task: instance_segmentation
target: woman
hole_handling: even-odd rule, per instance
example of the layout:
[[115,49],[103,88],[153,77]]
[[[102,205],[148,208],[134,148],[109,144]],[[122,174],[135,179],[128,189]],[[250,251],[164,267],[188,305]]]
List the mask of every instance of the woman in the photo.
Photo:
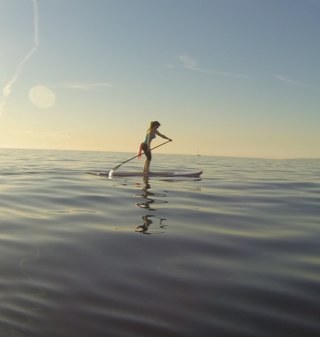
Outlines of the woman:
[[140,153],[143,151],[146,157],[143,173],[149,173],[149,169],[152,157],[151,150],[151,142],[157,135],[161,137],[170,141],[172,141],[173,140],[169,138],[159,132],[158,129],[160,127],[160,123],[157,121],[152,121],[148,130],[144,141],[141,143],[140,148]]

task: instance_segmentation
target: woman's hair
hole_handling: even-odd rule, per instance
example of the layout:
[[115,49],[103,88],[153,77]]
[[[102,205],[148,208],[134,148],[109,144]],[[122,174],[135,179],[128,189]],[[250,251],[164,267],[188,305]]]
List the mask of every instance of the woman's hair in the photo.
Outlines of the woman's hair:
[[159,127],[160,125],[161,124],[157,121],[152,121],[150,124],[150,129],[154,127]]

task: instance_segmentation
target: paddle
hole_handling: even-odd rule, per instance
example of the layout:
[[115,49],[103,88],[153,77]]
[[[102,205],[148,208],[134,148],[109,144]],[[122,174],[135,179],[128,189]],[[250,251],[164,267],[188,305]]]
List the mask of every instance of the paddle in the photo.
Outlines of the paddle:
[[[135,157],[130,158],[123,162],[119,164],[110,170],[108,177],[109,176],[110,179],[112,177],[113,171],[114,171],[120,167],[122,165],[140,156],[138,155],[140,154],[133,156]],[[169,140],[156,146],[151,149],[152,150],[153,150],[165,144],[167,144],[167,143],[172,141],[173,140]]]

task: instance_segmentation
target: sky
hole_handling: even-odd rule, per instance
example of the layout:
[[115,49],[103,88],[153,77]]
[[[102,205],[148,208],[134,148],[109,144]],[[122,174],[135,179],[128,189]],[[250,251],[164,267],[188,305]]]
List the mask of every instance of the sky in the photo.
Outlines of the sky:
[[[136,152],[151,121],[158,120],[161,124],[159,131],[174,140],[156,150],[160,153],[193,154],[220,156],[272,158],[320,158],[320,0],[48,0],[0,0],[0,148],[32,148]],[[158,137],[153,142],[154,147],[165,140]]]

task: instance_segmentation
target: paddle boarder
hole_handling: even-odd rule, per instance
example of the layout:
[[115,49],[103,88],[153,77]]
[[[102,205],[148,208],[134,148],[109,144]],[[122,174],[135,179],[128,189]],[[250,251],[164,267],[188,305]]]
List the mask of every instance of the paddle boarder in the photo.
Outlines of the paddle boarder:
[[157,136],[159,136],[170,141],[172,141],[173,140],[164,135],[159,132],[158,129],[160,127],[160,123],[157,121],[152,121],[148,130],[147,131],[146,135],[145,140],[141,143],[139,151],[139,155],[141,155],[142,151],[143,151],[146,157],[145,163],[144,164],[144,168],[143,172],[145,173],[149,173],[149,170],[152,157],[151,150],[151,143],[153,139]]

